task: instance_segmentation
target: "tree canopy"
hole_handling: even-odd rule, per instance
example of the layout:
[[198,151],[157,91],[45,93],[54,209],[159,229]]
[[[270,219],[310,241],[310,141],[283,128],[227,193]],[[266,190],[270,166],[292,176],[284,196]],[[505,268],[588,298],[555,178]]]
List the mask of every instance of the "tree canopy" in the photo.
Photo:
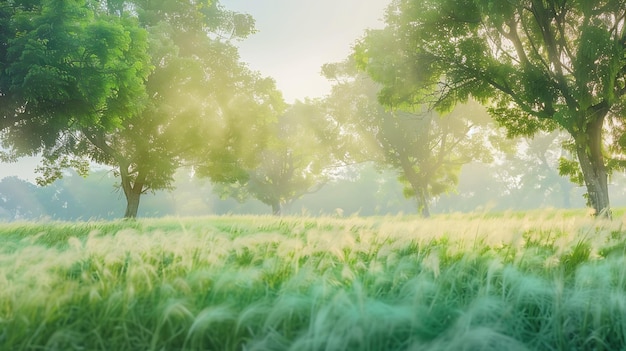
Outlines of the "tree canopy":
[[114,16],[103,12],[91,2],[62,0],[20,1],[0,2],[0,44],[0,131],[4,148],[10,149],[16,156],[33,155],[39,152],[51,153],[59,139],[83,127],[96,125],[106,130],[119,127],[124,119],[142,109],[146,96],[144,82],[151,70],[147,32],[138,26],[136,19],[128,16]]

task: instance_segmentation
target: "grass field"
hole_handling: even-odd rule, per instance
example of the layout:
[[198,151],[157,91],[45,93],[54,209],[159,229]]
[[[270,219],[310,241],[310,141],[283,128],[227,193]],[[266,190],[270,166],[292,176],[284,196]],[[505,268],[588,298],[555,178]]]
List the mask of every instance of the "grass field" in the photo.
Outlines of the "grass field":
[[612,222],[592,220],[582,212],[538,211],[525,213],[448,215],[425,219],[410,217],[342,218],[207,217],[203,218],[139,220],[135,222],[33,223],[0,224],[0,350],[622,350],[626,349],[626,236],[621,212]]

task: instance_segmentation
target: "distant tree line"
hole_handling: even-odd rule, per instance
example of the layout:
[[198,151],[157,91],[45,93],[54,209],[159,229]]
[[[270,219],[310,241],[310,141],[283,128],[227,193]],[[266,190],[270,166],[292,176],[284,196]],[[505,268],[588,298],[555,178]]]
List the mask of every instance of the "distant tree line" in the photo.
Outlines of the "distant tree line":
[[[584,188],[573,185],[563,176],[546,177],[540,183],[534,180],[511,182],[510,178],[524,178],[523,160],[526,154],[510,155],[502,164],[471,163],[463,167],[456,191],[436,197],[431,206],[433,212],[440,213],[524,210],[539,208],[582,208],[585,204],[583,198]],[[45,187],[41,187],[16,177],[7,177],[0,180],[0,221],[49,219],[54,220],[65,220],[116,219],[123,215],[125,200],[115,176],[108,170],[95,170],[85,178],[73,172]],[[331,180],[318,190],[291,202],[283,208],[283,215],[334,216],[411,214],[415,212],[415,202],[403,196],[403,186],[393,171],[381,171],[375,164],[367,163],[357,167],[341,178]],[[221,198],[213,183],[190,176],[188,170],[181,170],[174,175],[175,192],[159,191],[144,196],[141,213],[143,217],[180,216],[196,216],[234,214],[250,214],[265,215],[273,213],[271,208],[257,199],[239,201],[234,198]],[[616,206],[626,206],[626,187],[614,185],[610,190]],[[615,183],[625,182],[624,176],[620,175]]]

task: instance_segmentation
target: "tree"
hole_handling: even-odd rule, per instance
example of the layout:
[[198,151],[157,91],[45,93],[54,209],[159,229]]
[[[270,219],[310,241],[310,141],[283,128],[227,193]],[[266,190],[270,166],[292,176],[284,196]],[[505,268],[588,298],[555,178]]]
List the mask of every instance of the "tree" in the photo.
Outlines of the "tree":
[[4,146],[10,149],[16,156],[42,154],[45,160],[43,167],[45,179],[49,182],[61,176],[60,168],[72,166],[85,175],[88,167],[87,161],[70,157],[83,148],[79,135],[88,129],[96,129],[104,133],[121,128],[126,121],[144,108],[146,93],[144,82],[151,69],[149,61],[147,32],[138,26],[136,19],[123,15],[114,15],[104,12],[94,2],[76,1],[43,1],[29,1],[3,2],[0,12],[9,29],[3,31],[3,55],[0,59],[2,72],[0,79],[0,98],[3,104],[0,128]]
[[422,102],[429,99],[437,108],[445,110],[459,101],[466,101],[470,96],[490,107],[490,114],[514,136],[522,135],[531,136],[540,130],[549,131],[559,127],[570,134],[578,163],[576,167],[562,168],[572,174],[579,173],[586,186],[589,204],[597,215],[611,215],[607,181],[612,166],[623,165],[623,162],[612,162],[604,143],[603,133],[606,120],[621,120],[626,84],[626,2],[617,0],[593,1],[528,0],[505,1],[495,0],[394,0],[387,10],[385,30],[371,31],[356,47],[361,66],[377,81],[385,85],[380,99],[387,104]]
[[[234,142],[226,136],[236,133],[245,134],[243,128],[265,123],[261,117],[256,122],[251,112],[260,104],[254,99],[272,93],[273,82],[267,82],[240,63],[236,48],[229,43],[224,33],[240,38],[253,31],[254,22],[248,15],[239,15],[223,10],[218,3],[198,3],[189,0],[167,1],[107,1],[105,10],[112,16],[135,15],[140,26],[148,32],[149,52],[154,69],[145,81],[146,99],[141,109],[131,114],[118,126],[111,130],[96,125],[84,126],[77,132],[58,142],[54,153],[45,160],[43,183],[49,183],[61,175],[60,169],[69,166],[84,164],[86,160],[114,167],[120,179],[120,187],[126,199],[125,219],[137,216],[141,196],[149,191],[168,190],[172,188],[174,172],[182,165],[196,159],[200,154],[220,165],[228,160],[222,158],[224,150],[233,149]],[[213,167],[213,176],[219,172],[232,172],[229,167]],[[240,118],[245,108],[248,118]],[[64,161],[69,154],[74,163]],[[257,105],[251,106],[248,100],[252,100]],[[242,131],[232,131],[237,127]]]
[[297,101],[271,125],[269,138],[266,148],[258,154],[258,165],[253,168],[247,168],[245,181],[218,187],[217,191],[223,196],[232,196],[242,201],[250,197],[256,198],[265,204],[271,206],[273,215],[281,215],[284,206],[289,204],[307,194],[318,191],[328,180],[331,175],[329,168],[335,165],[335,159],[329,147],[330,143],[328,121],[321,107],[314,101]]
[[106,145],[93,138],[92,143],[109,155],[117,155],[114,162],[119,166],[122,188],[128,202],[125,217],[136,217],[140,195],[149,190],[171,189],[174,172],[184,163],[195,165],[197,173],[221,181],[236,181],[242,172],[237,167],[258,148],[263,131],[264,111],[282,103],[282,99],[271,79],[261,77],[241,63],[236,48],[228,42],[233,39],[241,39],[253,32],[254,22],[249,16],[226,11],[216,2],[200,6],[193,1],[181,0],[174,5],[170,2],[141,2],[140,21],[150,29],[153,64],[157,67],[146,83],[151,97],[148,107],[117,135],[110,135]]
[[418,209],[424,217],[430,216],[429,203],[434,197],[452,190],[456,186],[461,166],[473,160],[486,160],[489,156],[480,124],[485,122],[485,113],[468,105],[463,108],[459,108],[444,117],[418,106],[414,107],[406,105],[392,109],[387,109],[377,101],[377,95],[381,87],[366,75],[356,70],[354,61],[349,60],[339,64],[328,64],[323,67],[323,72],[327,78],[335,82],[331,94],[326,101],[329,113],[335,120],[342,131],[340,138],[346,142],[338,147],[345,149],[341,153],[357,160],[374,160],[382,167],[390,167],[398,172],[400,181],[405,185],[405,196],[416,198]]

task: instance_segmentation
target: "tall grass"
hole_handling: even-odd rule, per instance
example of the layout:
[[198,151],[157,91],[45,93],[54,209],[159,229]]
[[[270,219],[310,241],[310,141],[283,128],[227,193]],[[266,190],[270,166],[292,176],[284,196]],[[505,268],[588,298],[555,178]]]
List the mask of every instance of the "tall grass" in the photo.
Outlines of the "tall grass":
[[7,224],[0,226],[0,350],[614,350],[626,348],[626,257],[622,221],[602,222],[564,212],[552,211],[528,214],[474,215],[447,215],[425,220],[407,217],[342,218],[209,217],[205,218],[142,220],[134,222],[48,223]]

